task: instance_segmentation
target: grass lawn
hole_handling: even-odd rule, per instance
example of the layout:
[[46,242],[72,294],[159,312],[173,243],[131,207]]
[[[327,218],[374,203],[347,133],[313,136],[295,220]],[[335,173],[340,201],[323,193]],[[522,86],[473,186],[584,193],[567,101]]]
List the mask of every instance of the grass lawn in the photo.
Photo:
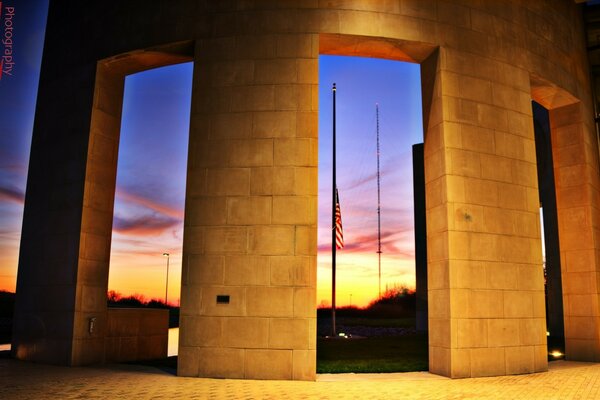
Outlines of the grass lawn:
[[360,339],[330,339],[318,338],[317,345],[317,373],[345,373],[349,372],[366,373],[422,371],[428,370],[428,344],[426,335],[404,335],[406,336],[379,337]]

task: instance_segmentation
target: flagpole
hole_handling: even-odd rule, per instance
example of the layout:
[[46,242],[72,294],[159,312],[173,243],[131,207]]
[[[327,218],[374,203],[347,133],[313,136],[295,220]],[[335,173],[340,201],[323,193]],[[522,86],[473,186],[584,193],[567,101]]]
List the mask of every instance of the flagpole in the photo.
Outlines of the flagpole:
[[336,84],[333,83],[332,93],[333,95],[333,140],[332,177],[332,244],[332,304],[331,308],[332,314],[332,336],[336,337],[336,319],[335,315],[336,307],[336,205],[337,201],[336,194]]

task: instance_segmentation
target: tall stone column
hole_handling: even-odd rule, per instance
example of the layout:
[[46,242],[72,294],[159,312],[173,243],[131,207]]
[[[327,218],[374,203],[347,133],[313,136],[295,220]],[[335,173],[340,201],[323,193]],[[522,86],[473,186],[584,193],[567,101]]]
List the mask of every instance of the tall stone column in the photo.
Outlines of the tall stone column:
[[598,167],[598,144],[593,126],[582,103],[576,103],[555,108],[550,110],[550,117],[558,218],[562,280],[566,357],[571,360],[600,362],[600,339],[599,284],[598,277],[600,254],[600,215],[598,208],[600,197],[600,183]]
[[457,49],[441,47],[438,61],[433,56],[422,64],[423,95],[426,132],[425,139],[425,162],[427,213],[430,371],[452,377],[471,377],[536,372],[547,369],[544,295],[534,134],[532,120],[529,76],[527,71],[505,63]]
[[310,33],[229,37],[199,41],[196,51],[197,66],[194,70],[182,280],[180,343],[178,374],[186,376],[237,378],[314,380],[316,365],[316,277],[318,78],[318,36]]

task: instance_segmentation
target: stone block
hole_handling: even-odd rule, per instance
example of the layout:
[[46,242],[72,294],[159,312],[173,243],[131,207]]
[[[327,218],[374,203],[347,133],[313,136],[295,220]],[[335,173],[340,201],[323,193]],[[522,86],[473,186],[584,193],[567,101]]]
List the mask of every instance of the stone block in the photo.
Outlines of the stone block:
[[498,203],[499,192],[498,187],[498,183],[492,181],[469,178],[464,179],[464,189],[465,203],[487,206],[497,207]]
[[216,378],[241,379],[245,377],[244,369],[245,357],[245,349],[219,348],[204,347],[206,348],[197,348],[198,366],[198,376]]
[[548,349],[546,345],[542,345],[540,346],[534,346],[534,372],[544,372],[548,370]]
[[270,320],[270,325],[268,337],[269,339],[269,348],[279,349],[308,350],[310,341],[309,335],[312,333],[309,329],[309,319],[285,318],[274,318]]
[[519,321],[519,325],[520,345],[545,345],[547,341],[545,320],[542,318],[520,318]]
[[[488,347],[488,320],[484,319],[457,319],[457,348],[467,348]],[[494,344],[491,344],[492,347]]]
[[226,61],[217,61],[207,65],[206,69],[209,71],[210,85],[215,87],[219,86],[244,85],[252,84],[254,80],[255,62],[252,60],[228,60]]
[[271,260],[270,277],[270,284],[277,286],[315,286],[315,270],[312,257],[302,256],[275,256],[270,258]]
[[318,192],[318,172],[317,168],[313,167],[301,167],[299,168],[294,168],[294,188],[293,193],[297,195],[304,195],[317,196]]
[[292,379],[297,380],[313,381],[316,377],[316,350],[293,350],[293,362]]
[[196,197],[188,200],[187,214],[188,216],[187,220],[189,224],[193,226],[208,225],[224,225],[226,222],[226,202],[224,197]]
[[535,371],[534,362],[534,346],[520,346],[516,347],[505,347],[506,367],[506,374],[519,374],[532,373]]
[[254,318],[245,317],[241,318],[224,318],[222,327],[223,347],[234,348],[265,348],[269,347],[269,319],[265,318]]
[[429,350],[429,370],[431,373],[446,376],[450,376],[451,368],[451,351],[449,348],[433,346],[430,345]]
[[514,160],[494,155],[482,154],[480,155],[481,169],[481,175],[482,179],[511,183],[513,182],[512,164],[514,163]]
[[428,296],[429,318],[447,319],[450,318],[450,305],[449,290],[445,289],[437,290],[428,289]]
[[187,278],[190,285],[213,284],[223,284],[224,277],[223,256],[188,255],[188,259]]
[[475,349],[471,349],[471,377],[497,376],[506,374],[505,359],[505,353],[504,348],[479,348]]
[[296,62],[297,78],[297,82],[301,84],[318,84],[318,59],[314,58],[310,59],[298,59]]
[[488,263],[485,268],[486,272],[486,286],[490,289],[517,289],[521,283],[519,271],[519,267],[515,264],[505,263]]
[[229,155],[228,159],[229,165],[236,167],[248,167],[269,166],[273,165],[273,143],[271,139],[252,139],[248,140],[229,140]]
[[477,178],[481,178],[481,166],[479,154],[475,152],[466,151],[458,149],[447,149],[446,154],[447,160],[449,164],[449,173],[455,175]]
[[295,237],[294,232],[295,231],[293,226],[281,226],[271,225],[269,226],[257,226],[249,228],[249,252],[258,255],[291,255],[294,251],[294,241]]
[[293,316],[296,318],[316,318],[316,290],[313,288],[295,288],[293,296]]
[[293,363],[292,350],[246,350],[245,369],[245,378],[250,379],[292,379]]
[[[251,225],[270,224],[271,220],[272,204],[273,200],[269,197],[265,196],[254,196],[250,197],[231,197],[227,199],[227,223],[230,225]],[[277,221],[272,222],[277,223]]]
[[184,347],[218,347],[222,345],[222,334],[223,330],[222,325],[223,318],[217,317],[182,316],[181,316],[180,325],[180,345]]
[[296,118],[296,137],[317,138],[318,136],[318,113],[314,112],[295,112]]
[[541,290],[544,283],[543,270],[542,266],[538,265],[523,264],[517,266],[518,270],[518,284],[517,289],[524,290]]
[[317,251],[317,230],[316,226],[295,226],[295,246],[294,250],[296,255],[307,255],[311,256],[316,257]]
[[202,308],[202,286],[194,286],[182,283],[181,294],[181,298],[180,311],[181,315],[198,315]]
[[204,227],[205,243],[205,252],[208,254],[218,254],[245,253],[247,248],[248,240],[248,229],[244,227]]
[[194,377],[200,376],[198,374],[199,365],[200,361],[197,347],[185,347],[180,344],[178,351],[177,376]]
[[505,290],[504,293],[504,316],[507,318],[528,318],[533,317],[533,311],[532,292],[526,291]]
[[469,306],[468,314],[470,318],[503,318],[504,307],[503,292],[499,290],[471,290],[469,294]]
[[296,113],[287,111],[283,112],[275,111],[270,111],[266,112],[255,112],[252,127],[252,136],[258,138],[267,138],[292,137],[296,135],[297,118]]
[[207,194],[216,196],[233,195],[246,195],[250,194],[250,169],[242,168],[223,168],[221,169],[208,169],[206,174],[207,186]]
[[276,86],[264,84],[265,85],[245,86],[237,87],[229,93],[231,111],[235,112],[254,111],[267,111],[277,109],[275,106],[275,98]]
[[237,285],[241,286],[248,285],[269,285],[270,279],[270,262],[269,257],[264,256],[234,255],[224,257],[224,281],[225,285]]
[[211,122],[210,134],[209,139],[213,140],[216,139],[245,139],[251,136],[253,125],[253,117],[252,113],[244,112],[238,113],[225,113],[215,114]]
[[286,58],[309,58],[314,56],[312,50],[312,40],[311,35],[306,35],[287,34],[283,35],[278,35],[276,39],[276,53],[277,57]]
[[274,139],[274,165],[279,166],[306,166],[310,167],[318,165],[318,147],[316,139],[306,138],[296,138],[294,139]]
[[428,321],[429,333],[429,345],[435,347],[450,348],[452,344],[451,341],[451,324],[449,318],[437,318],[431,317],[431,313]]
[[451,348],[450,351],[450,377],[455,378],[466,378],[471,376],[471,370],[470,349],[463,349]]
[[254,195],[291,195],[295,193],[295,175],[294,168],[290,167],[266,167],[262,168],[252,168],[250,180],[251,193]]
[[[202,294],[201,305],[198,314],[204,316],[242,316],[246,315],[246,291],[244,287],[230,286],[207,286],[202,288]],[[229,304],[221,304],[217,303],[217,297],[223,295],[229,295]]]
[[511,319],[506,318],[502,319],[488,319],[488,343],[491,347],[510,346],[516,346],[520,345],[519,326],[519,319]]
[[255,83],[260,84],[277,84],[296,83],[298,80],[298,66],[296,60],[292,59],[269,59],[265,60],[255,60]]
[[290,317],[294,315],[294,289],[285,287],[250,287],[246,289],[246,307],[248,316],[265,317]]
[[432,262],[428,263],[427,270],[427,285],[428,289],[432,290],[441,289],[448,289],[450,286],[450,280],[449,265],[448,261],[439,261],[437,262]]
[[564,305],[566,310],[565,314],[570,316],[579,317],[589,317],[591,316],[596,317],[600,316],[598,308],[598,303],[596,294],[572,294],[568,296],[568,301]]
[[316,202],[314,197],[288,196],[273,196],[273,224],[278,224],[305,225],[315,223],[317,217]]

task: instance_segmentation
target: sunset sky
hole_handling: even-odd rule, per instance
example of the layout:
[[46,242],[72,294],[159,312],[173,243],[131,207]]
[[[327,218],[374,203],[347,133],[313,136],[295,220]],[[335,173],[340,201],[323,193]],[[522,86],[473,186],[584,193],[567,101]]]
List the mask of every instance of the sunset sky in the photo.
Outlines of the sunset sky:
[[[375,104],[379,102],[380,116],[382,195],[382,287],[404,284],[414,287],[414,255],[411,146],[422,141],[419,65],[362,58],[322,56],[320,60],[319,171],[319,240],[317,303],[330,302],[331,274],[330,231],[331,213],[331,84],[337,82],[338,183],[346,247],[338,252],[337,275],[337,305],[353,304],[366,305],[378,292],[377,263],[376,131]],[[180,283],[183,206],[184,202],[192,65],[187,63],[129,76],[126,81],[118,170],[109,288],[125,294],[139,293],[149,297],[165,298],[166,259],[161,253],[170,252],[169,302],[178,303]],[[4,76],[0,81],[0,231],[0,290],[15,291],[23,202],[46,14],[46,1],[28,1],[17,8],[15,19],[15,49],[19,51],[14,77]]]

